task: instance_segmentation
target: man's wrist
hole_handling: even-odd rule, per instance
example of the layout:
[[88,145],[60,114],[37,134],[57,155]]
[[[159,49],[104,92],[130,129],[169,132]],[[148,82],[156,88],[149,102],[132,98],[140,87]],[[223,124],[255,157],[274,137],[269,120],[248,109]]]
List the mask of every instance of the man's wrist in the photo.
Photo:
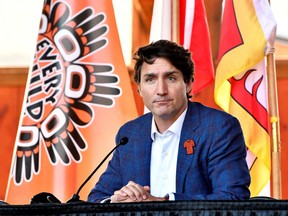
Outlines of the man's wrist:
[[101,201],[100,203],[110,203],[111,201],[111,197],[108,197],[102,200]]

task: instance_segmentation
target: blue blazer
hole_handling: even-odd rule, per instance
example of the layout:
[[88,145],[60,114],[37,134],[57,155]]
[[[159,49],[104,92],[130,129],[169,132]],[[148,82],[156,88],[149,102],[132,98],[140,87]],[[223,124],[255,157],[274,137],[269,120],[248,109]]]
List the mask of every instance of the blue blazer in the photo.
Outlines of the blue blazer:
[[[238,120],[231,115],[222,111],[210,108],[196,102],[188,101],[188,108],[182,128],[179,147],[176,176],[176,187],[175,200],[237,200],[248,199],[250,195],[249,187],[250,183],[250,176],[246,161],[246,148],[241,128]],[[123,137],[128,137],[129,141],[126,145],[117,148],[106,170],[101,176],[95,186],[90,193],[88,197],[88,202],[97,202],[112,195],[115,191],[120,189],[131,180],[143,186],[147,185],[150,186],[150,170],[151,148],[152,143],[151,134],[151,128],[152,114],[148,113],[127,123],[121,127],[116,137],[116,144]],[[193,153],[188,155],[183,143],[187,140],[193,140],[195,144]]]

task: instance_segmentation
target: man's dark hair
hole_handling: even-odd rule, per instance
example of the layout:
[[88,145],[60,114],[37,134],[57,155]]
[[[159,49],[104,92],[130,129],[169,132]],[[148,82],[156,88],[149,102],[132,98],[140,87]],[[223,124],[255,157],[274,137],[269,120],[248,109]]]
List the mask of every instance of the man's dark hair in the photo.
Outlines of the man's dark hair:
[[156,58],[164,58],[169,61],[172,65],[182,72],[185,84],[190,81],[194,82],[194,63],[191,58],[191,54],[188,49],[185,49],[181,46],[174,42],[167,40],[159,40],[146,46],[140,47],[136,53],[134,54],[133,58],[136,62],[134,68],[134,81],[139,85],[141,78],[141,69],[144,62],[148,64],[153,64]]

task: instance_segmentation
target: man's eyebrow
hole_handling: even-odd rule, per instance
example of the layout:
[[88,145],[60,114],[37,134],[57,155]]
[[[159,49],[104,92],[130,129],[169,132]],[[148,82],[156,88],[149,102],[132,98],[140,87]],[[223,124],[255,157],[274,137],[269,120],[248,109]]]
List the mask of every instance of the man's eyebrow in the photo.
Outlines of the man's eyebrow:
[[[171,70],[173,71],[167,71],[163,73],[165,77],[166,76],[167,76],[175,74],[180,74],[182,73],[176,70]],[[151,73],[147,73],[142,76],[144,77],[155,77],[159,75],[158,73],[152,72]]]
[[168,71],[163,74],[168,75],[175,74],[176,72],[176,74],[180,73],[180,72],[176,70],[171,70],[173,71]]
[[142,76],[146,77],[152,77],[157,76],[157,73],[151,72],[152,73],[147,73]]
[[162,75],[166,76],[170,76],[175,74],[176,75],[180,74],[179,75],[181,74],[181,72],[176,70],[171,70],[173,71],[168,71],[164,72],[164,74]]

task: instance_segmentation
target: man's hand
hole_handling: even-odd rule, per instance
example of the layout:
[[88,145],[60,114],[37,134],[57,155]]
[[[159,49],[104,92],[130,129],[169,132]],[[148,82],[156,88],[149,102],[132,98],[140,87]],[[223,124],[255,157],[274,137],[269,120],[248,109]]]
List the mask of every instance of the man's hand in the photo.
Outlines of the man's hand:
[[111,196],[111,203],[128,202],[139,202],[158,201],[165,201],[165,199],[163,198],[155,197],[150,194],[150,187],[148,186],[142,186],[132,181],[128,181],[130,182],[125,186],[124,185],[121,189],[114,192],[114,195]]

